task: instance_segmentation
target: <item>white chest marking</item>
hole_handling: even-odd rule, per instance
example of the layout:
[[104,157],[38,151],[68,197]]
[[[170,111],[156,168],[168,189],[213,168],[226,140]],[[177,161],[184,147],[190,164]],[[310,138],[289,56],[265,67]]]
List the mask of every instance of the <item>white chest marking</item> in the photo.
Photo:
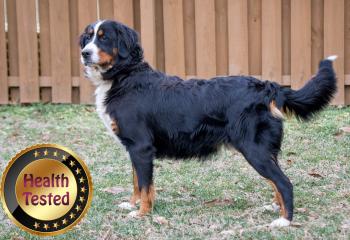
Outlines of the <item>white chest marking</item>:
[[112,83],[110,82],[104,82],[97,86],[95,93],[96,100],[95,102],[96,106],[96,110],[99,116],[103,122],[108,131],[115,139],[118,143],[120,142],[119,138],[116,136],[111,127],[112,125],[112,121],[110,117],[106,112],[106,107],[104,103],[106,96],[107,92],[111,87]]

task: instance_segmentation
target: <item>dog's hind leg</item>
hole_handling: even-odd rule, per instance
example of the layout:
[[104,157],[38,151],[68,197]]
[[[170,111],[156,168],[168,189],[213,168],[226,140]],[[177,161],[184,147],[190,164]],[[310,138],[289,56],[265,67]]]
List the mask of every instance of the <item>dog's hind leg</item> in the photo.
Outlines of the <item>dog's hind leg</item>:
[[280,199],[279,197],[279,193],[276,191],[275,186],[269,179],[268,181],[272,187],[274,191],[274,198],[272,199],[272,203],[267,205],[264,205],[264,209],[267,210],[274,212],[279,212],[281,211],[281,207],[279,199]]
[[293,187],[290,181],[282,171],[272,156],[266,148],[264,144],[248,143],[246,148],[242,152],[245,157],[249,163],[258,173],[269,181],[273,187],[274,191],[275,191],[277,203],[280,205],[280,218],[272,222],[271,225],[273,227],[279,227],[288,226],[292,220],[293,216]]

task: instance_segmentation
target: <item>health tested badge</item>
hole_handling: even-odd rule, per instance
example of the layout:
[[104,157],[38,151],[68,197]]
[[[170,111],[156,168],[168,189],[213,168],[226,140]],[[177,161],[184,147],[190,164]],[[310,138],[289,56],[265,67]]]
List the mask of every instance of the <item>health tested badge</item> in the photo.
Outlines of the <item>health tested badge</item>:
[[75,153],[64,147],[53,144],[38,144],[23,150],[11,159],[3,174],[1,184],[1,200],[4,208],[9,217],[17,226],[30,233],[43,236],[51,236],[61,234],[66,232],[78,223],[86,213],[91,203],[92,197],[92,181],[86,165]]

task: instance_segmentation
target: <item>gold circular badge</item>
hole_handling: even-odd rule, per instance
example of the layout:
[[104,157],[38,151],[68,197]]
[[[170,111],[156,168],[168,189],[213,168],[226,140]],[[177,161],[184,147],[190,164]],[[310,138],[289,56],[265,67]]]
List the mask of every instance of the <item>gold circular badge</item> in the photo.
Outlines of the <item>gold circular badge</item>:
[[30,233],[43,236],[51,236],[64,233],[77,224],[86,213],[91,203],[92,197],[92,182],[90,174],[84,162],[72,151],[64,147],[54,144],[39,144],[25,149],[20,152],[14,157],[10,161],[3,174],[1,184],[1,200],[5,211],[13,222],[24,230]]

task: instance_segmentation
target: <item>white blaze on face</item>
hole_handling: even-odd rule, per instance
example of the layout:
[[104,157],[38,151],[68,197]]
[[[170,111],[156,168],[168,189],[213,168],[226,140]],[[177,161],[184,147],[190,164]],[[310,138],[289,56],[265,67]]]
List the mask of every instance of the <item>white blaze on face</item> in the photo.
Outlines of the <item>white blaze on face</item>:
[[[96,23],[94,27],[94,32],[92,40],[81,50],[81,52],[86,51],[90,51],[91,53],[91,62],[96,63],[98,63],[100,59],[98,54],[99,50],[95,43],[95,38],[96,40],[98,30],[100,26],[104,21],[100,21]],[[81,55],[81,60],[82,64],[84,64],[84,60],[82,56]]]

